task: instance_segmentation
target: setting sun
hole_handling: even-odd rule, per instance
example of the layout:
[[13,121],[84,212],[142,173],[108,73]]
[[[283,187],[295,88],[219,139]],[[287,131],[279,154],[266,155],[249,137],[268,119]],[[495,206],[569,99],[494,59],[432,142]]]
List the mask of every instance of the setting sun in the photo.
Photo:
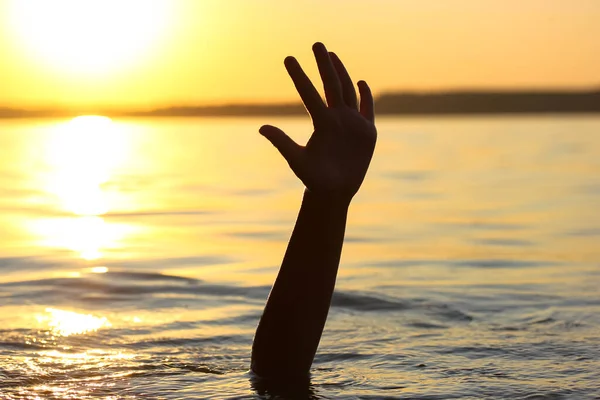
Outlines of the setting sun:
[[26,51],[41,62],[63,72],[82,74],[104,74],[127,67],[140,62],[166,31],[170,17],[171,6],[168,0],[85,0],[14,0],[9,3],[10,22],[13,30],[20,39]]

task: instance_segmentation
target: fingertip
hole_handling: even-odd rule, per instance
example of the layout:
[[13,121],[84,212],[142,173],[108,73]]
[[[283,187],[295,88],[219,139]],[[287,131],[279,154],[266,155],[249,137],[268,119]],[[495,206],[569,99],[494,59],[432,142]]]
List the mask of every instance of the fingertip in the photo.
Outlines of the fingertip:
[[259,128],[259,133],[264,136],[268,138],[279,135],[280,134],[284,132],[280,129],[274,126],[270,125],[264,125]]
[[361,94],[372,96],[370,87],[369,86],[366,81],[362,80],[361,80],[359,81],[358,81],[357,85]]
[[327,50],[325,46],[322,42],[315,42],[312,47],[313,52],[317,53],[318,52],[323,52],[327,53]]
[[289,66],[289,65],[297,62],[297,60],[292,56],[286,56],[284,60],[284,65]]
[[263,136],[267,137],[272,135],[272,134],[278,129],[273,126],[269,125],[264,125],[259,128],[259,133]]

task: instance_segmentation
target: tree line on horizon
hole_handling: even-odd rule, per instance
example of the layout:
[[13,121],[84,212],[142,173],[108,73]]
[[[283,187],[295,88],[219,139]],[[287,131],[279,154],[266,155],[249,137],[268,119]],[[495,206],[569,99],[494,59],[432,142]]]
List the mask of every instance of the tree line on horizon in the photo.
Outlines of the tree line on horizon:
[[[478,91],[416,92],[383,93],[376,98],[377,115],[491,114],[556,113],[600,113],[600,88],[595,90],[577,91],[556,90],[522,91]],[[306,112],[300,103],[288,104],[232,104],[201,106],[176,106],[145,110],[102,109],[98,108],[66,109],[55,108],[23,109],[0,107],[0,118],[24,118],[65,117],[86,114],[97,114],[118,117],[152,117],[235,116],[261,116],[272,115],[286,116],[301,115]]]

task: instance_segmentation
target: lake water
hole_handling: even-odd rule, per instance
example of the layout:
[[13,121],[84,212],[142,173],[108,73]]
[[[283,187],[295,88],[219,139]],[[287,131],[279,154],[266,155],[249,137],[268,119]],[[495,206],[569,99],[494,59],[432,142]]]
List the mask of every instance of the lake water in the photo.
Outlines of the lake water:
[[[26,120],[0,121],[0,399],[126,399],[277,398],[248,374],[252,338],[291,231],[302,196],[302,187],[270,144],[256,132],[263,122],[275,123],[303,142],[311,131],[307,118],[110,120],[96,117],[81,117],[71,121]],[[308,387],[294,389],[298,398],[383,399],[600,399],[600,116],[525,117],[381,118],[378,122],[379,140],[371,170],[352,206],[336,292]]]

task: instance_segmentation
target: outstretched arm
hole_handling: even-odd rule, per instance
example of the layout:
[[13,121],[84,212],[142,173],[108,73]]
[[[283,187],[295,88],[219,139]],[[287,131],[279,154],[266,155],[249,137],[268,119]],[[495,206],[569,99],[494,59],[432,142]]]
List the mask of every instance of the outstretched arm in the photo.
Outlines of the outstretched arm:
[[285,58],[285,66],[313,121],[314,131],[306,146],[300,146],[279,129],[268,125],[261,127],[260,131],[279,151],[306,187],[299,215],[277,278],[271,292],[255,335],[252,352],[252,370],[260,376],[267,378],[307,376],[319,343],[326,320],[335,283],[343,242],[348,208],[352,198],[361,185],[368,168],[376,142],[372,95],[366,82],[358,82],[361,100],[359,107],[353,83],[339,58],[333,53],[329,53],[323,44],[315,43],[313,49],[324,86],[327,104],[323,100],[294,57]]

